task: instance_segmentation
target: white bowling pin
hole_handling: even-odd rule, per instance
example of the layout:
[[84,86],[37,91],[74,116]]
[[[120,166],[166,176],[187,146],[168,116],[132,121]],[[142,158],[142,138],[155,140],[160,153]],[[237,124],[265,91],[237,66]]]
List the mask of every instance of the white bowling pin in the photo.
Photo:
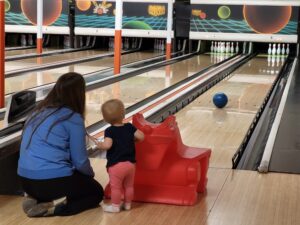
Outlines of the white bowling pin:
[[26,46],[27,45],[27,41],[26,36],[27,35],[23,34],[21,36],[21,46]]
[[214,52],[214,41],[212,41],[211,46],[211,50],[210,48],[211,52]]
[[280,55],[281,51],[281,44],[278,44],[277,49],[277,53],[276,51],[277,55]]
[[276,53],[276,44],[273,44],[272,53],[272,55],[275,55]]
[[281,54],[284,55],[285,55],[285,43],[284,45],[283,43],[282,48]]
[[230,43],[228,41],[226,44],[226,53],[229,53],[230,51]]
[[236,50],[235,48],[237,54],[238,52],[239,54],[239,44],[240,43],[236,42]]
[[234,53],[234,44],[235,43],[231,42],[231,48],[230,52],[233,53]]
[[272,53],[272,46],[270,42],[268,50],[268,55],[271,55]]
[[289,44],[287,44],[286,55],[289,55],[290,51]]

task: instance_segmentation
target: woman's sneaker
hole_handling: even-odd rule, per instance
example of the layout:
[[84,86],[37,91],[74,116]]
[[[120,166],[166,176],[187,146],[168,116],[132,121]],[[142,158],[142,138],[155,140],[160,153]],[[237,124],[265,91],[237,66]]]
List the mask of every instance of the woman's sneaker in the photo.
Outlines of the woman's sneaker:
[[39,203],[35,205],[30,209],[27,212],[28,217],[41,217],[50,216],[54,215],[55,209],[60,208],[67,204],[67,200],[66,197],[64,197],[59,199],[58,199],[51,202],[45,202]]
[[30,196],[25,193],[25,194],[22,204],[23,211],[27,214],[30,209],[36,205],[37,205],[37,200]]

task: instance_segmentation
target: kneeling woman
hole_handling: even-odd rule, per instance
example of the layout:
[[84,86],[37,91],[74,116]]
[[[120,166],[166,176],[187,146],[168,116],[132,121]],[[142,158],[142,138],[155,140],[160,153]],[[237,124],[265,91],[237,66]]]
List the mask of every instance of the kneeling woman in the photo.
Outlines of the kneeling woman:
[[87,155],[85,140],[86,132],[84,124],[85,98],[85,82],[81,75],[74,73],[69,73],[60,77],[55,86],[48,95],[37,107],[27,121],[23,132],[18,169],[18,173],[21,178],[23,188],[27,195],[23,203],[23,208],[26,214],[31,217],[57,215],[73,215],[90,208],[97,207],[102,200],[103,196],[103,188],[97,181],[93,179],[94,173]]

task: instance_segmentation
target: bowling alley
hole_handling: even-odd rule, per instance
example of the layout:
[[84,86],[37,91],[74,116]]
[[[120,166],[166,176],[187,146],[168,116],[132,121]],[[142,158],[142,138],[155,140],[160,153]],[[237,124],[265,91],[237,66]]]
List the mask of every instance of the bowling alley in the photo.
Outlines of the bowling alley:
[[0,225],[257,225],[300,225],[300,61],[300,0],[0,0]]

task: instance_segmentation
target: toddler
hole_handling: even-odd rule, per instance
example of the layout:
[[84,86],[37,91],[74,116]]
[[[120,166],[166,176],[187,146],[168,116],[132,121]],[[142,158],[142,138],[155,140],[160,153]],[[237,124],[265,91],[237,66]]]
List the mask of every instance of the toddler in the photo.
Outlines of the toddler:
[[[110,124],[111,126],[106,129],[104,135],[104,142],[99,142],[94,139],[93,140],[97,145],[100,150],[107,151],[107,168],[109,176],[111,191],[111,205],[102,205],[104,212],[120,212],[121,207],[126,210],[130,210],[134,194],[135,161],[135,141],[142,141],[144,138],[144,134],[130,123],[122,123],[125,115],[125,108],[123,103],[117,99],[113,99],[104,103],[101,109],[104,120]],[[121,200],[123,191],[124,193],[124,205],[121,205]]]

